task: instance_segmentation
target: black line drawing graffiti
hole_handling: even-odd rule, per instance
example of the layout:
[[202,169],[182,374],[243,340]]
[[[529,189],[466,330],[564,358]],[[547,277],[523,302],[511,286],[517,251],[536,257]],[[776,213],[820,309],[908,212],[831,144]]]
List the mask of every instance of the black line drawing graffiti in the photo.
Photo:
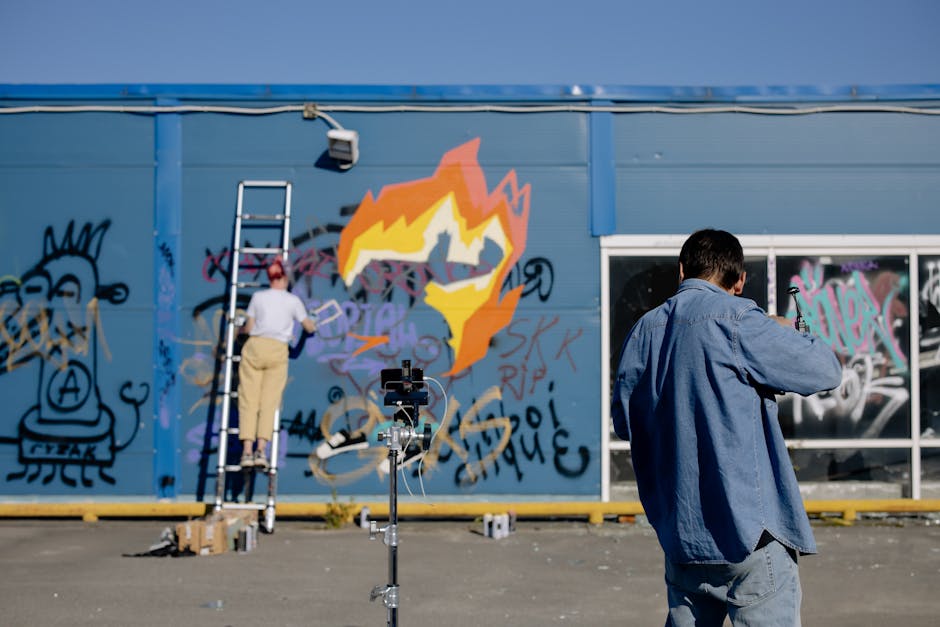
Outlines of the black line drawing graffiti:
[[[22,479],[32,483],[49,467],[42,479],[44,485],[52,482],[56,476],[67,486],[91,487],[95,482],[86,474],[89,468],[97,468],[99,478],[109,484],[117,483],[105,470],[114,465],[116,454],[127,447],[136,436],[141,418],[141,408],[149,395],[149,384],[125,382],[117,393],[121,401],[132,407],[131,417],[116,417],[110,406],[104,402],[98,382],[98,359],[99,347],[109,356],[99,313],[99,302],[122,304],[130,291],[125,283],[100,283],[98,257],[111,220],[105,220],[95,226],[89,223],[77,230],[74,221],[69,222],[60,240],[56,240],[52,226],[45,229],[42,258],[18,280],[6,279],[0,287],[3,298],[0,308],[2,343],[0,347],[0,376],[37,358],[39,365],[37,400],[20,418],[15,441],[22,470],[7,474],[7,481]],[[81,475],[78,481],[66,472],[72,467]]]

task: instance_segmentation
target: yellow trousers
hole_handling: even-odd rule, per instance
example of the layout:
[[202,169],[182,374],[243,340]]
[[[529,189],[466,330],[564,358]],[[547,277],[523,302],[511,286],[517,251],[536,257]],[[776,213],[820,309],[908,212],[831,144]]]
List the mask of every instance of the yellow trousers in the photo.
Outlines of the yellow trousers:
[[266,337],[254,336],[248,339],[242,348],[239,369],[238,405],[239,415],[239,440],[252,442],[257,439],[272,440],[275,413],[279,408],[287,380],[288,364],[288,346],[283,342]]

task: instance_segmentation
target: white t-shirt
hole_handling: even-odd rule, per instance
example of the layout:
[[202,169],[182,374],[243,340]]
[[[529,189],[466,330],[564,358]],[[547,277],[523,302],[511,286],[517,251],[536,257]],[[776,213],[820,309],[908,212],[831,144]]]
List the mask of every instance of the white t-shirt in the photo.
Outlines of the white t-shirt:
[[293,336],[294,322],[301,322],[308,316],[303,302],[298,296],[286,290],[269,288],[254,293],[251,298],[246,315],[254,320],[249,336],[258,336],[271,338],[289,344]]

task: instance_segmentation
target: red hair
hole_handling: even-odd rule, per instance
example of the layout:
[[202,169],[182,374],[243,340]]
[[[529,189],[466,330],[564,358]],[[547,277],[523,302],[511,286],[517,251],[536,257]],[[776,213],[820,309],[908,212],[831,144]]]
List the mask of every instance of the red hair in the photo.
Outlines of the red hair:
[[267,268],[267,274],[270,281],[273,281],[285,277],[285,270],[283,265],[280,260],[274,260]]

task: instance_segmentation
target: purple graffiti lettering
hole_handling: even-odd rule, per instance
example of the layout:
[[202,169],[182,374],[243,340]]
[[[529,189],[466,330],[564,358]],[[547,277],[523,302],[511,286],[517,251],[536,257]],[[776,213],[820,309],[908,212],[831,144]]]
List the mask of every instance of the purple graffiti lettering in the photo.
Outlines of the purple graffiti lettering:
[[857,272],[855,271],[862,272],[876,270],[879,268],[878,262],[874,260],[859,260],[846,262],[841,264],[841,272],[844,273]]

